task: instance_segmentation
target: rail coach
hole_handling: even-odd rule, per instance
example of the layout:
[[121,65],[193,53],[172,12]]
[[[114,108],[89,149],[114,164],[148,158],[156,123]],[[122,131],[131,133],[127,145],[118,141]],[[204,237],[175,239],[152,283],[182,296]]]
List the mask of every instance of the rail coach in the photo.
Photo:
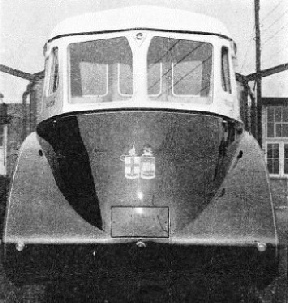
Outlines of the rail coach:
[[[216,19],[191,12],[161,7],[140,5],[86,14],[65,20],[55,28],[44,47],[45,75],[40,117],[36,132],[29,135],[23,143],[15,170],[9,196],[3,238],[6,273],[17,284],[36,284],[47,280],[87,278],[99,291],[96,298],[113,302],[111,282],[119,280],[122,288],[114,300],[120,302],[120,296],[127,296],[122,300],[141,302],[136,297],[145,287],[149,290],[152,284],[168,292],[171,302],[258,302],[258,295],[272,283],[277,273],[278,255],[278,240],[266,166],[263,153],[256,140],[244,130],[237,97],[235,76],[236,46],[225,26]],[[136,292],[124,291],[129,286]]]

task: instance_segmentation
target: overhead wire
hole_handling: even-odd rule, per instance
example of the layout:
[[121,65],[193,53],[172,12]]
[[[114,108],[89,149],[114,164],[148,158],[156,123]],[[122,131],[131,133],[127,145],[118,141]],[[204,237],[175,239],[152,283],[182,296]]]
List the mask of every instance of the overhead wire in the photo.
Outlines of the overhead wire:
[[269,41],[278,36],[276,36],[276,35],[283,30],[288,23],[287,21],[279,30],[275,32],[266,39],[262,44],[262,46],[264,45]]
[[266,28],[262,30],[262,34],[268,31],[271,27],[277,23],[288,13],[288,9],[286,9],[283,14],[272,23]]
[[[262,23],[261,27],[262,29],[263,27],[262,34],[266,32],[276,24],[288,13],[288,9],[286,9],[280,16],[279,18],[278,18],[273,22],[265,28],[265,27]],[[247,49],[244,56],[243,62],[240,69],[240,74],[247,63],[247,58],[251,43],[253,42],[251,41],[255,41],[255,36],[252,34],[253,35],[251,39],[250,37],[249,43],[247,45]],[[275,12],[284,1],[285,0],[281,0],[275,5],[274,5],[272,9],[262,18],[261,23],[266,20],[269,16]],[[286,22],[280,29],[273,34],[268,37],[262,44],[262,46],[274,38],[275,36],[276,35],[284,29],[286,25]],[[255,29],[255,25],[254,23],[253,32]],[[280,51],[277,52],[277,53],[278,54]]]
[[267,14],[263,17],[261,22],[262,22],[268,18],[279,6],[284,0],[280,0]]
[[[194,71],[200,66],[203,65],[204,62],[206,62],[212,58],[212,55],[211,55],[206,58],[206,59],[202,61],[192,69],[190,70],[184,75],[174,83],[167,88],[164,92],[160,93],[160,95],[158,96],[160,96],[166,93],[172,88],[174,87],[180,82]],[[198,92],[200,92],[204,89],[206,89],[206,87],[205,87]]]
[[[252,40],[253,42],[255,38],[253,35],[249,40],[249,44],[248,42],[247,47],[244,57],[243,62],[240,69],[240,73],[241,73],[243,69],[246,65],[247,61],[246,62],[247,57],[251,44]],[[255,29],[255,24],[254,27]]]
[[[287,47],[288,45],[288,39],[285,43],[284,41],[284,45],[283,43],[276,53],[273,53],[273,57],[274,57],[280,53],[280,52],[285,51],[285,47]],[[271,58],[271,54],[267,54],[269,55],[269,58]],[[267,58],[268,60],[268,56],[266,56]],[[265,60],[264,61],[265,63]]]
[[[186,54],[178,61],[174,65],[174,66],[178,64],[179,63],[180,63],[187,57],[197,50],[199,48],[203,46],[202,42],[201,44],[198,45]],[[149,89],[153,88],[157,83],[161,81],[161,78],[162,78],[168,74],[172,69],[172,67],[170,68],[163,74],[160,79],[156,80],[153,84],[148,87],[148,92],[149,90]],[[172,46],[174,46],[178,43],[176,43]],[[173,47],[168,50],[168,51],[173,48]],[[159,63],[159,60],[156,62]],[[168,53],[167,51],[166,54]],[[163,59],[163,56],[162,57]]]
[[[272,27],[280,21],[281,21],[284,16],[288,13],[288,9],[286,9],[276,20],[276,18],[267,26],[265,27],[262,23],[261,27],[264,29],[260,32],[264,33],[264,38],[266,35],[266,39],[263,41],[261,46],[265,45],[274,38],[278,37],[277,33],[278,34],[285,28],[288,23],[287,21],[280,29],[279,29],[275,31],[271,35],[271,31],[269,31]],[[275,12],[284,1],[285,0],[280,0],[266,15],[262,18],[261,23],[267,19],[271,14]],[[283,46],[287,44],[287,42],[283,44],[282,44],[278,51],[273,53],[273,59],[277,55],[283,50]],[[268,60],[268,56],[265,56],[267,57],[263,60],[265,65],[266,60]],[[271,56],[270,54],[269,59],[271,62]]]

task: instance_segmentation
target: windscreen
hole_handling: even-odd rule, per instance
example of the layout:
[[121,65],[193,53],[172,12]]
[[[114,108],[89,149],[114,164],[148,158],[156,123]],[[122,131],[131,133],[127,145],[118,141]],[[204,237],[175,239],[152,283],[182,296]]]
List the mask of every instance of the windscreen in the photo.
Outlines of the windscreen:
[[79,43],[73,43],[69,45],[70,65],[70,98],[72,103],[80,103],[107,102],[122,99],[129,97],[133,94],[133,77],[132,52],[126,37],[118,37],[117,38],[103,39]]
[[212,57],[212,45],[208,43],[189,40],[155,36],[151,41],[147,57],[147,70],[148,94],[153,98],[169,101],[194,100],[191,98],[201,98],[209,96],[211,89]]

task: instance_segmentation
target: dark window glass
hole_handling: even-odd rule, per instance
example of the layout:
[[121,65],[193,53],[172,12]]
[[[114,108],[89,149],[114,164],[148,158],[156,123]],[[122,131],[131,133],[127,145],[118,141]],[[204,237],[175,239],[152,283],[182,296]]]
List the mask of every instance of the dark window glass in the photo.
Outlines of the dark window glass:
[[288,158],[287,158],[285,159],[284,160],[284,174],[288,174]]
[[273,162],[272,161],[274,160],[270,159],[267,159],[267,167],[270,174],[274,173],[273,172]]
[[0,124],[0,147],[3,147],[4,143],[4,126]]
[[268,123],[270,122],[274,122],[274,107],[268,107],[267,110],[267,119]]
[[268,123],[267,126],[267,136],[270,137],[274,137],[274,123]]
[[282,135],[281,133],[282,137],[288,137],[288,124],[282,124]]
[[278,159],[274,159],[273,162],[273,174],[279,174],[279,160]]
[[288,137],[288,107],[276,106],[269,106],[267,109],[267,137]]
[[288,144],[284,144],[284,158],[287,158],[288,160]]
[[278,107],[275,107],[275,122],[282,122],[282,110],[280,106],[276,106]]
[[279,144],[267,144],[267,156],[266,154],[267,160],[267,167],[270,174],[279,174]]
[[273,158],[278,159],[279,159],[279,144],[273,144]]
[[283,114],[283,122],[288,122],[288,107],[284,107],[282,108]]
[[267,147],[267,156],[268,160],[269,158],[273,158],[273,148],[272,144],[268,144]]
[[288,174],[288,144],[284,144],[284,174]]
[[276,137],[282,137],[282,124],[277,123],[276,125],[275,123],[276,129]]

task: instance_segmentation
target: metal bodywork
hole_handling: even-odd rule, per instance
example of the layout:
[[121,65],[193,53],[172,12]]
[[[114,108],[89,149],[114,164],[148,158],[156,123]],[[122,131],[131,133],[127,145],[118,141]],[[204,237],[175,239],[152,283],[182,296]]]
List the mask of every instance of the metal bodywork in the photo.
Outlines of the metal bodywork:
[[[240,135],[231,142],[224,142],[223,119],[216,116],[191,113],[156,111],[130,111],[83,113],[56,118],[40,123],[37,137],[34,133],[25,141],[14,177],[10,198],[4,241],[18,243],[78,243],[111,243],[121,241],[112,236],[111,208],[116,206],[127,207],[169,207],[169,237],[160,241],[171,243],[192,244],[205,244],[254,245],[258,242],[277,245],[272,207],[265,165],[261,151],[252,137],[245,133]],[[140,177],[129,179],[125,177],[125,163],[119,158],[134,147],[139,154],[146,145],[150,145],[155,159],[155,178],[146,180]]]

